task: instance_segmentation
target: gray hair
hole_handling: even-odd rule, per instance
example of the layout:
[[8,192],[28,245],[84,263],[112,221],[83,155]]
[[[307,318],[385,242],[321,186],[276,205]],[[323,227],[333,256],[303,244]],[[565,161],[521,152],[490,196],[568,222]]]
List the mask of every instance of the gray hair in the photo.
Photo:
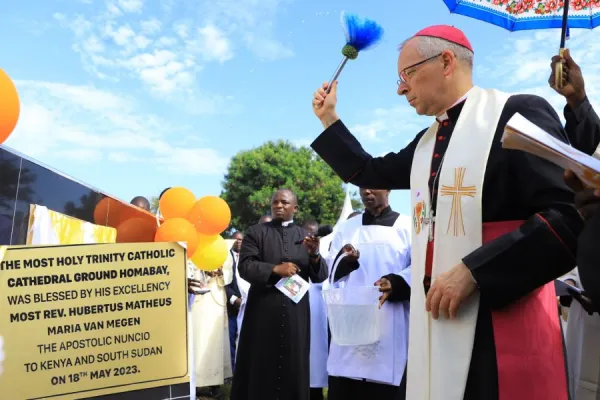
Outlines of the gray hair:
[[461,60],[471,67],[473,66],[474,53],[468,49],[464,47],[444,39],[425,36],[415,36],[404,41],[399,47],[400,52],[409,41],[414,39],[417,43],[417,48],[420,54],[425,58],[433,57],[447,50],[452,52],[458,60]]

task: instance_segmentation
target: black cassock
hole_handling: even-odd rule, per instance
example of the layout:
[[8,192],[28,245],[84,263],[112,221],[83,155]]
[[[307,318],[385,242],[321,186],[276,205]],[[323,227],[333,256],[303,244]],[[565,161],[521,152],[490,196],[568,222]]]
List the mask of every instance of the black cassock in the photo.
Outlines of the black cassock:
[[231,395],[231,400],[309,400],[310,315],[308,293],[296,304],[273,286],[281,279],[272,272],[273,267],[283,262],[292,262],[300,268],[299,274],[302,278],[316,283],[323,282],[328,276],[327,263],[321,258],[317,264],[311,264],[308,253],[304,245],[295,243],[305,237],[309,233],[293,223],[284,227],[278,221],[271,222],[250,227],[243,240],[240,255],[239,270],[240,276],[251,284],[247,300],[243,326],[241,330]]
[[[573,192],[563,182],[563,170],[554,164],[525,152],[502,149],[501,139],[506,122],[517,112],[560,140],[566,141],[566,134],[558,116],[548,102],[538,96],[516,95],[509,98],[501,115],[487,162],[482,197],[482,222],[526,221],[521,227],[486,244],[463,258],[463,262],[471,271],[478,284],[481,297],[470,368],[466,385],[465,400],[498,400],[499,383],[492,313],[513,303],[525,295],[568,272],[574,268],[578,236],[583,227],[583,221],[574,206]],[[312,144],[313,149],[328,163],[345,182],[373,189],[409,189],[411,167],[415,148],[426,130],[421,131],[409,145],[398,153],[390,153],[382,157],[371,157],[341,121],[337,121],[322,133]],[[433,178],[447,149],[455,125],[463,107],[464,101],[447,111],[448,119],[441,123],[431,163],[432,177],[429,182],[434,210],[437,196],[437,181]],[[565,392],[555,394],[545,400],[566,400],[566,372],[557,378]],[[547,375],[539,374],[544,377],[529,383],[531,387],[548,386]],[[413,282],[413,291],[418,283]]]
[[600,252],[598,246],[600,242],[600,208],[586,223],[583,231],[579,238],[579,245],[577,257],[578,272],[586,295],[590,298],[597,309],[600,309]]
[[573,109],[567,104],[564,109],[564,115],[566,123],[565,128],[570,144],[577,149],[587,154],[593,154],[600,142],[600,119],[593,108],[587,97],[577,106]]

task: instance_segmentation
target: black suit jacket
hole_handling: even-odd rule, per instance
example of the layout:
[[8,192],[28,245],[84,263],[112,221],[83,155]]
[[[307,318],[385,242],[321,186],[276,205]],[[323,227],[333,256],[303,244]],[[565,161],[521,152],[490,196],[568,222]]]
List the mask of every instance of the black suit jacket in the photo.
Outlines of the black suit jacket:
[[598,251],[598,243],[600,240],[600,209],[586,222],[585,227],[579,238],[579,244],[577,256],[577,262],[580,279],[586,294],[592,301],[597,308],[600,303],[600,254]]
[[236,260],[235,254],[232,249],[230,252],[233,260],[232,271],[233,277],[231,283],[225,286],[226,293],[227,297],[227,307],[228,315],[233,316],[237,316],[238,312],[238,308],[232,305],[230,301],[232,296],[237,296],[235,297],[241,298],[241,294],[238,286],[236,272],[237,268],[238,260]]

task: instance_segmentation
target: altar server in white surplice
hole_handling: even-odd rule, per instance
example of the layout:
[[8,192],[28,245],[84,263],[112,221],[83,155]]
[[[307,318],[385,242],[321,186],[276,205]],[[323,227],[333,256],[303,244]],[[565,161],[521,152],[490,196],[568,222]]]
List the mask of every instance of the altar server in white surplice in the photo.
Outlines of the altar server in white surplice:
[[[405,385],[404,380],[407,358],[411,260],[410,235],[412,223],[410,217],[393,212],[388,202],[389,190],[373,190],[361,188],[360,195],[366,209],[363,215],[352,218],[337,226],[328,257],[331,272],[328,282],[333,283],[344,281],[345,288],[373,285],[384,277],[393,284],[393,293],[381,307],[382,321],[380,340],[371,345],[359,346],[340,346],[331,341],[327,367],[329,378],[328,400],[363,399],[391,400],[404,399]],[[351,253],[339,262],[336,269],[332,270],[336,260],[342,252]]]

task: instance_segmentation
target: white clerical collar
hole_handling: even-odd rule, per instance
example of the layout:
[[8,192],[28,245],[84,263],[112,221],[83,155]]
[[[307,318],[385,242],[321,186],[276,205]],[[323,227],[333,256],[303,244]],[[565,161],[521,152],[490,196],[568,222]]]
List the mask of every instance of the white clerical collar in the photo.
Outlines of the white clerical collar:
[[293,223],[293,220],[289,220],[289,221],[282,222],[281,224],[283,227],[287,227],[289,225]]
[[[473,89],[473,87],[470,89],[450,107],[447,109],[450,109],[462,102],[465,101],[469,94]],[[445,112],[435,118],[439,121],[437,122],[442,122],[448,119],[449,118],[447,112]]]

